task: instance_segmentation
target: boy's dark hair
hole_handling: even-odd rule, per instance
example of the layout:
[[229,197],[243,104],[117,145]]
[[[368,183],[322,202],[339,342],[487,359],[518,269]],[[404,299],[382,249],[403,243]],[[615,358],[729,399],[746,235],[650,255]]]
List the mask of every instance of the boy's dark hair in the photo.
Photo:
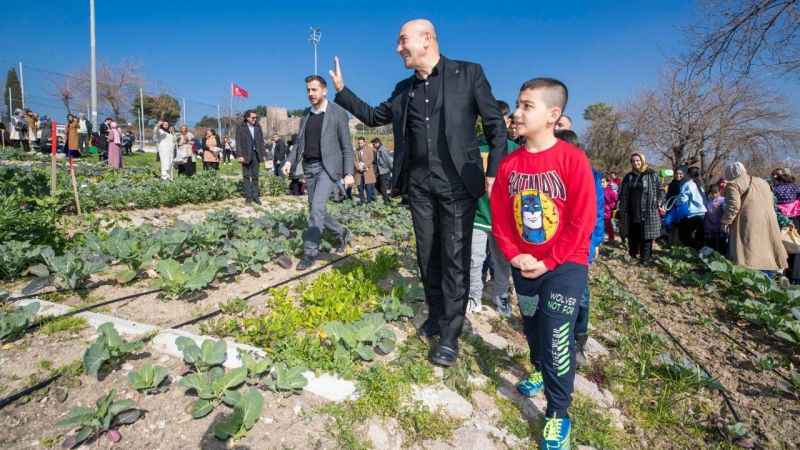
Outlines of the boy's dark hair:
[[697,166],[693,166],[688,168],[687,174],[690,178],[695,179],[700,177],[700,170]]
[[721,194],[720,193],[720,187],[716,184],[714,184],[710,186],[708,191],[709,195]]
[[568,90],[565,84],[558,80],[551,78],[545,78],[543,77],[531,79],[525,82],[520,89],[520,92],[527,90],[543,89],[547,93],[543,96],[548,106],[553,107],[559,107],[563,113],[568,103]]
[[505,101],[499,100],[497,102],[498,109],[500,110],[502,116],[506,116],[510,115],[510,109],[509,105]]
[[322,87],[327,87],[327,83],[324,78],[318,75],[310,75],[305,78],[305,82],[308,83],[315,81],[319,82]]
[[382,141],[377,137],[376,137],[371,140],[372,145],[373,144],[377,144],[375,143],[382,145]]
[[356,140],[361,141],[366,141],[366,137],[362,136],[360,136],[356,138],[358,139]]
[[562,129],[561,130],[557,130],[554,134],[556,138],[563,140],[577,147],[580,147],[577,134],[571,130]]

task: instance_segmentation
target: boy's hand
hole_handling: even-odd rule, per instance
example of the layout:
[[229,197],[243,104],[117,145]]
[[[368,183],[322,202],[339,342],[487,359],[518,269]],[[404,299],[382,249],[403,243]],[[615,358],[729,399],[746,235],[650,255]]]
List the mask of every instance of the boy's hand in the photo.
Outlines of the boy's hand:
[[491,196],[491,193],[495,179],[495,177],[486,177],[486,187],[485,185],[487,195]]
[[518,269],[523,272],[529,271],[534,269],[538,260],[530,254],[521,254],[518,255],[510,261],[510,264]]
[[542,261],[536,261],[533,268],[529,270],[522,270],[521,273],[522,277],[533,279],[538,278],[549,271]]

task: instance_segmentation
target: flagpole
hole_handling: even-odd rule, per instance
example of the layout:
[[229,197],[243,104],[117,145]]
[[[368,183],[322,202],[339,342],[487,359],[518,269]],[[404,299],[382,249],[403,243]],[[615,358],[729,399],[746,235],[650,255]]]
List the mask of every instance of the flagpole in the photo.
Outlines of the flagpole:
[[231,83],[230,94],[230,110],[229,127],[229,131],[230,133],[230,128],[232,125],[231,121],[232,121],[234,117],[233,108],[233,82]]

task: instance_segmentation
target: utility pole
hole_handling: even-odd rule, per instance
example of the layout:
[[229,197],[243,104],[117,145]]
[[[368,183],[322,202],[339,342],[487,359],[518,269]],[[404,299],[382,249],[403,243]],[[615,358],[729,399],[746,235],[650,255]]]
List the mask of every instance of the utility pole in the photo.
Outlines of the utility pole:
[[95,0],[89,0],[90,16],[90,80],[91,102],[91,120],[93,124],[97,125],[97,91],[96,68],[96,50],[95,27]]
[[140,150],[144,151],[145,140],[144,127],[143,98],[143,90],[140,86],[140,112],[139,110],[140,116]]
[[318,76],[318,47],[320,43],[321,37],[321,33],[320,28],[310,27],[310,35],[308,39],[312,45],[314,49],[314,74]]
[[182,119],[183,125],[186,125],[187,124],[186,119],[186,103],[185,98],[183,98],[181,99],[182,103]]

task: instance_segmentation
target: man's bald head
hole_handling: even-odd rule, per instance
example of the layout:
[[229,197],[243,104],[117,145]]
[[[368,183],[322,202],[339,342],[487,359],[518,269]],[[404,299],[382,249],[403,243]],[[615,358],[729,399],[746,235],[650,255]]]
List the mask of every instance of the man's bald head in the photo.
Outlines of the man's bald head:
[[437,35],[433,23],[426,19],[416,19],[407,22],[402,26],[398,36],[396,51],[402,58],[406,68],[415,69],[423,68],[438,61],[440,55]]

